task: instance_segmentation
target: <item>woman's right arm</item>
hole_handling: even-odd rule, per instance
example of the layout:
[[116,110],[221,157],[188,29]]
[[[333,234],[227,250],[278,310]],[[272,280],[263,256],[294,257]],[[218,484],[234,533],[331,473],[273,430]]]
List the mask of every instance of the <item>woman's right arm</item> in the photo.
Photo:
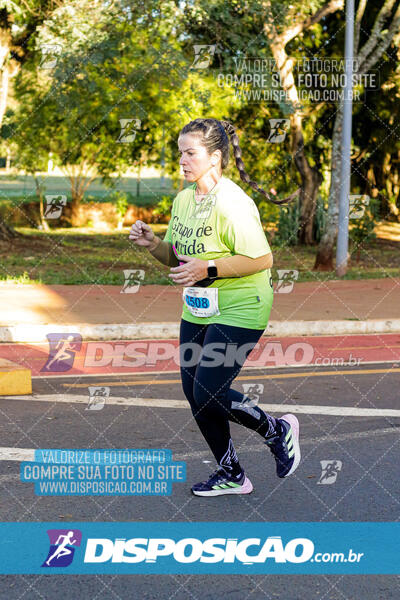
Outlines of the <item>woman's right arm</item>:
[[138,246],[146,247],[153,256],[162,263],[168,266],[178,266],[179,262],[173,251],[171,243],[162,241],[156,236],[154,234],[150,226],[138,219],[132,226],[129,236],[129,239],[133,240]]
[[173,251],[171,242],[165,242],[161,240],[156,235],[152,246],[148,247],[149,252],[158,260],[165,265],[174,267],[179,265],[179,261],[176,257]]

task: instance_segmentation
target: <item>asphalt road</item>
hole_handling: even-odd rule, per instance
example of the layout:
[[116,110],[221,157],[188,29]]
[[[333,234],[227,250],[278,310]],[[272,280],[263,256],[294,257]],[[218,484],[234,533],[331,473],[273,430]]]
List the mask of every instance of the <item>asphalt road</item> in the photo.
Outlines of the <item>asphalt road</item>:
[[[61,523],[75,521],[396,521],[400,515],[400,483],[398,467],[400,460],[399,364],[378,363],[351,367],[310,367],[263,369],[243,369],[233,386],[243,392],[242,384],[261,384],[265,387],[259,398],[259,404],[284,405],[274,416],[296,409],[301,427],[302,462],[294,475],[284,480],[276,478],[273,458],[257,434],[234,424],[231,429],[237,452],[254,486],[254,492],[248,496],[194,497],[190,491],[191,483],[205,479],[214,468],[213,458],[196,426],[181,389],[178,373],[58,377],[34,379],[33,398],[0,398],[0,521],[57,521]],[[400,598],[400,577],[371,575],[156,575],[2,575],[0,579],[0,599],[74,599],[78,596],[93,599],[213,599],[359,600]],[[98,497],[42,497],[34,495],[33,484],[19,482],[20,457],[12,457],[7,449],[64,448],[149,448],[171,448],[175,460],[187,461],[187,482],[174,483],[172,496]],[[318,485],[322,473],[320,461],[341,461],[341,469],[334,484]],[[109,387],[109,396],[101,410],[90,409],[89,386]]]

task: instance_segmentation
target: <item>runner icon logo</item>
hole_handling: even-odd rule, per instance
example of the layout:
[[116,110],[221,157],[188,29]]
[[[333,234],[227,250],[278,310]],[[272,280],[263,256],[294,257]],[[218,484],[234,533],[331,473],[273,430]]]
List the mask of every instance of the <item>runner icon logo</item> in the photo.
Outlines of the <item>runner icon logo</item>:
[[73,366],[75,356],[76,352],[80,351],[82,343],[82,336],[78,333],[74,333],[70,334],[66,333],[51,333],[46,335],[50,345],[49,352],[49,356],[44,366],[42,367],[41,372],[64,372],[70,370]]
[[256,383],[244,383],[242,385],[243,389],[243,393],[245,396],[243,403],[250,407],[257,406],[260,396],[264,390],[264,384]]
[[141,120],[136,118],[122,118],[119,119],[121,130],[118,138],[116,143],[130,143],[134,141],[136,137],[137,131],[141,126]]
[[46,205],[44,214],[44,218],[49,219],[56,219],[60,217],[62,213],[63,208],[67,202],[67,195],[45,195]]
[[269,119],[270,128],[270,133],[267,142],[274,143],[279,143],[285,140],[286,135],[290,126],[290,119]]
[[322,460],[320,461],[322,472],[320,478],[317,484],[332,484],[336,481],[338,474],[342,468],[342,461],[338,460]]
[[216,204],[216,194],[206,194],[198,198],[195,202],[192,217],[196,219],[208,219],[210,216],[213,208]]
[[89,394],[89,399],[88,404],[85,410],[99,410],[103,409],[107,398],[110,394],[110,387],[88,386]]
[[370,197],[367,195],[349,195],[349,219],[361,219],[364,215],[366,209],[369,205],[370,201]]
[[298,280],[299,272],[296,270],[282,270],[278,269],[277,271],[278,277],[278,281],[275,289],[275,293],[289,293],[293,290],[294,282]]
[[50,542],[50,546],[48,554],[44,562],[41,566],[44,567],[66,567],[70,565],[74,557],[75,548],[81,546],[82,534],[81,530],[55,529],[47,530]]
[[137,293],[140,287],[140,282],[144,279],[145,275],[145,271],[141,269],[134,269],[136,270],[128,269],[123,269],[125,280],[124,285],[120,293]]
[[58,59],[62,52],[62,46],[59,44],[43,44],[41,47],[42,56],[41,57],[40,68],[45,69],[52,69],[57,65]]
[[195,55],[191,68],[202,69],[207,68],[210,64],[213,57],[215,53],[216,45],[194,45],[193,47]]

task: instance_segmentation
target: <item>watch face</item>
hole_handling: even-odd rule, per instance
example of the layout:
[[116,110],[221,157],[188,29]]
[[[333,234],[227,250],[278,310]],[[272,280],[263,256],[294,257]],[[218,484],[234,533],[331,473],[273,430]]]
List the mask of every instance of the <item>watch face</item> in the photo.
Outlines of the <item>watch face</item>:
[[212,266],[208,267],[208,276],[214,278],[218,277],[217,276],[217,267],[215,266]]

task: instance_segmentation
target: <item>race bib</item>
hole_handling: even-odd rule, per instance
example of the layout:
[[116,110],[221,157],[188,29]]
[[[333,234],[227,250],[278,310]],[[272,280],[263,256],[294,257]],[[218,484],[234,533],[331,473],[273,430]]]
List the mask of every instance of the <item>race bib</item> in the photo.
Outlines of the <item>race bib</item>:
[[196,317],[209,317],[220,314],[218,303],[218,288],[185,287],[183,291],[183,300],[192,315]]

